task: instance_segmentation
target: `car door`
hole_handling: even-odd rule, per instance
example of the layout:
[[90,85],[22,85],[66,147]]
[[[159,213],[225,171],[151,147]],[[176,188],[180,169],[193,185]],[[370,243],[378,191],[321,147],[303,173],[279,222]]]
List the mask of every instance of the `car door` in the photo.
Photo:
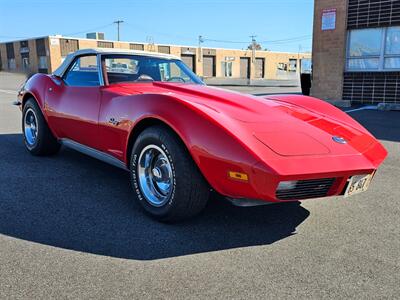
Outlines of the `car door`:
[[53,76],[52,81],[47,87],[45,108],[48,118],[49,124],[59,138],[66,138],[87,146],[94,148],[98,148],[98,122],[100,103],[100,87],[99,74],[96,55],[87,55],[78,57],[73,61],[62,78]]

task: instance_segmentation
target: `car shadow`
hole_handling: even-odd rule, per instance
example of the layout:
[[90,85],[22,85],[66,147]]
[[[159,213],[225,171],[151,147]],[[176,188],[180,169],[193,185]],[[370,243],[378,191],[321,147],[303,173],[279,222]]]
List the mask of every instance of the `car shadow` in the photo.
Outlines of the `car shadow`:
[[270,244],[295,234],[296,229],[309,215],[309,211],[302,207],[299,202],[246,208],[235,207],[214,195],[203,213],[197,217],[179,224],[164,224],[157,222],[146,216],[135,200],[129,184],[129,173],[68,149],[62,149],[58,155],[47,157],[33,157],[24,148],[21,134],[0,134],[0,234],[61,248],[90,253],[128,259],[151,260],[219,250]]
[[[354,111],[349,113],[350,116],[355,119],[374,135],[377,139],[390,141],[395,142],[400,142],[400,111],[391,111],[369,110],[360,110],[358,111]],[[345,109],[350,111],[354,108]]]

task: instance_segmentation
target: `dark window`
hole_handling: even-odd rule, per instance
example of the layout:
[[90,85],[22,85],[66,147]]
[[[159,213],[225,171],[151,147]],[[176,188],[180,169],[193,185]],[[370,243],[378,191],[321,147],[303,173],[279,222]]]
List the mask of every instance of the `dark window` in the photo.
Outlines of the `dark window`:
[[20,47],[23,48],[28,47],[28,41],[20,41]]
[[45,39],[43,38],[39,39],[37,39],[36,42],[36,47],[37,55],[40,56],[46,56],[46,54]]
[[158,52],[161,53],[170,54],[170,47],[168,46],[158,46]]
[[12,59],[15,58],[14,47],[13,43],[7,43],[6,46],[7,57],[8,59]]
[[78,40],[72,39],[60,39],[60,44],[61,56],[64,57],[68,55],[70,53],[77,51],[79,48]]
[[99,77],[97,65],[97,56],[93,55],[83,56],[76,58],[70,67],[67,73],[64,77],[64,81],[67,85],[72,86],[84,86],[88,87],[93,86],[98,86],[100,85],[99,81]]
[[98,47],[103,48],[112,48],[114,47],[113,42],[98,41],[97,44]]
[[130,45],[130,49],[133,50],[138,50],[143,51],[144,49],[144,45],[142,44],[135,44],[131,43]]

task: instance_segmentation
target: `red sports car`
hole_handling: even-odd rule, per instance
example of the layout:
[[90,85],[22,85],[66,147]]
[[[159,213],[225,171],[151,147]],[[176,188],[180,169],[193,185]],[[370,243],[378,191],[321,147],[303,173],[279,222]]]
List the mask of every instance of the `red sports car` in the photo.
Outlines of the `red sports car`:
[[23,113],[22,124],[26,148],[34,155],[54,154],[64,145],[130,171],[133,190],[145,211],[161,221],[175,221],[192,216],[204,209],[211,189],[224,196],[237,205],[253,205],[339,195],[348,196],[366,190],[375,172],[388,153],[382,145],[364,128],[345,113],[325,102],[314,98],[296,95],[276,95],[263,98],[206,86],[179,58],[169,55],[126,50],[84,49],[69,55],[52,75],[37,74],[30,78],[21,89],[18,102]]

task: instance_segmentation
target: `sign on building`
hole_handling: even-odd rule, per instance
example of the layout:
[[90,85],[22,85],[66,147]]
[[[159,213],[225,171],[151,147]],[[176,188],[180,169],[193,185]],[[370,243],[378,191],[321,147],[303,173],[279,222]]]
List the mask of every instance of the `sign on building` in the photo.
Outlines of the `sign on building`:
[[323,31],[330,30],[335,30],[336,26],[336,9],[324,9],[322,12],[322,23],[321,28]]

